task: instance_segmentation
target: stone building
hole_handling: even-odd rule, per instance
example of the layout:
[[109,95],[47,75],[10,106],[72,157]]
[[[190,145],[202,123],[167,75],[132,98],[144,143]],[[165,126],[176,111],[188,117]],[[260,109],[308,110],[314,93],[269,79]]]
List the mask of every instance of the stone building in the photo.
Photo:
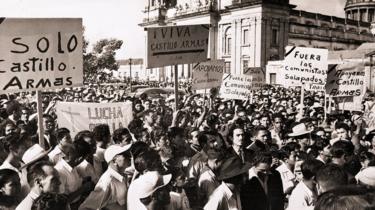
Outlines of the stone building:
[[[285,46],[290,45],[305,47],[325,48],[331,50],[351,50],[355,49],[364,42],[372,42],[374,38],[370,31],[372,16],[375,7],[367,0],[360,1],[370,3],[366,10],[362,9],[355,11],[369,11],[363,16],[368,18],[356,19],[353,3],[359,0],[349,0],[346,6],[347,18],[342,18],[304,11],[296,10],[296,6],[290,4],[288,0],[147,0],[145,4],[144,19],[140,26],[146,27],[169,25],[210,24],[210,48],[209,59],[224,59],[226,64],[226,73],[243,74],[246,67],[265,67],[269,60],[283,60]],[[192,65],[179,65],[179,78],[186,78],[190,76]],[[170,67],[159,68],[167,79],[173,75]],[[161,82],[166,78],[160,78]]]

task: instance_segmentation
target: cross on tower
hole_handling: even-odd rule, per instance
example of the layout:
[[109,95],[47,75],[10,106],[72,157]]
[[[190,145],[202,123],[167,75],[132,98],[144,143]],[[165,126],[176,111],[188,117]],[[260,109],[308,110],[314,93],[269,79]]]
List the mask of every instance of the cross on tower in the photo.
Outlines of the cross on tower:
[[72,131],[75,132],[74,117],[73,117],[74,115],[79,116],[80,116],[80,113],[76,113],[72,112],[71,106],[70,108],[69,106],[68,111],[62,110],[62,112],[67,114],[70,115],[71,120],[70,120],[72,124]]

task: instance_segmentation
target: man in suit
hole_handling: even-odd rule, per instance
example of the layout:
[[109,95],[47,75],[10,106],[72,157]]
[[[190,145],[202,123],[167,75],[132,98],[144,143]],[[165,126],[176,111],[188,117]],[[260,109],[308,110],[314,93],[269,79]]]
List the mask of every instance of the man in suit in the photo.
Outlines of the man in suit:
[[249,171],[249,176],[241,188],[241,193],[240,193],[242,209],[245,210],[249,209],[266,210],[284,210],[284,201],[283,188],[281,179],[280,174],[276,171],[271,169],[272,157],[270,153],[266,152],[260,152],[255,155],[253,162],[253,167]]
[[227,158],[235,157],[239,159],[242,163],[245,163],[245,161],[249,161],[251,154],[245,147],[244,149],[245,141],[245,133],[244,128],[238,125],[233,125],[229,132],[229,136],[228,141],[231,145],[232,146],[227,149]]
[[[45,150],[48,150],[55,147],[57,144],[57,139],[55,135],[55,122],[52,116],[48,114],[43,114],[43,118],[44,134],[44,141]],[[37,134],[32,137],[33,141],[33,142],[38,143],[39,141],[39,134]]]

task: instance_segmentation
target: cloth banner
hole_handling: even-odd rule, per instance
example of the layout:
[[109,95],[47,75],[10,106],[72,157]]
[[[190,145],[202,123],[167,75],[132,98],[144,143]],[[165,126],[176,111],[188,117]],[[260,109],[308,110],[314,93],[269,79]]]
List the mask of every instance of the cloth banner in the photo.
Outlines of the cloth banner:
[[294,85],[299,85],[311,83],[316,84],[325,84],[327,79],[328,59],[328,49],[308,48],[287,46],[285,51],[287,52],[285,56],[283,72],[284,72],[284,85],[287,87]]
[[132,105],[131,103],[88,103],[66,102],[58,102],[56,105],[57,122],[60,127],[64,127],[70,130],[70,132],[74,135],[80,131],[85,130],[91,130],[98,124],[108,124],[112,133],[116,128],[127,127],[130,121],[133,120]]
[[82,38],[83,30],[81,18],[37,18],[33,19],[21,18],[0,18],[0,93],[40,90],[63,88],[75,86],[79,86],[83,84],[83,55]]
[[360,62],[346,62],[348,63],[341,64],[333,67],[328,73],[328,77],[326,87],[327,94],[331,95],[333,97],[359,96],[363,95],[366,86],[365,84],[366,76],[364,63]]
[[220,87],[222,80],[225,67],[225,63],[224,60],[214,60],[210,61],[199,63],[194,66],[192,76],[193,76],[192,85],[192,90],[207,89],[208,89],[216,87]]

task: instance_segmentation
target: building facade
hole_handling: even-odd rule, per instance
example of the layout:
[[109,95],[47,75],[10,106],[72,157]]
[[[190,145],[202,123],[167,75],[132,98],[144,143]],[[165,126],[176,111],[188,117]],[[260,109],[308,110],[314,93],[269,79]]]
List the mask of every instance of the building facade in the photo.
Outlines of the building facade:
[[[374,38],[370,31],[370,23],[364,19],[358,20],[343,18],[296,10],[294,5],[289,4],[289,0],[146,0],[144,12],[145,17],[141,26],[148,27],[170,25],[210,24],[209,51],[209,59],[224,59],[226,64],[226,73],[243,74],[248,67],[265,67],[268,61],[277,60],[284,60],[285,46],[290,45],[304,47],[324,48],[331,50],[351,50],[355,49],[364,42],[373,42]],[[190,78],[192,64],[187,65],[179,65],[179,78]],[[173,70],[169,67],[164,67],[159,70],[165,78],[169,79],[173,78]],[[346,9],[350,8],[348,2]]]

